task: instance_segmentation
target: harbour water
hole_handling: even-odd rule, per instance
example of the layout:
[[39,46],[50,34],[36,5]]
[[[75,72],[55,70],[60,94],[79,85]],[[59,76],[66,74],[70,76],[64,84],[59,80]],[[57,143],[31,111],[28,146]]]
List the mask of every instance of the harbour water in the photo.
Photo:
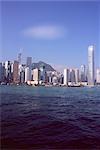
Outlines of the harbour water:
[[71,88],[63,87],[42,87],[20,86],[8,86],[2,85],[0,88],[1,102],[0,106],[1,110],[1,148],[5,150],[6,149],[14,150],[15,149],[41,149],[45,150],[50,149],[66,149],[84,150],[82,149],[93,150],[100,149],[100,87],[89,88],[87,87],[75,87]]

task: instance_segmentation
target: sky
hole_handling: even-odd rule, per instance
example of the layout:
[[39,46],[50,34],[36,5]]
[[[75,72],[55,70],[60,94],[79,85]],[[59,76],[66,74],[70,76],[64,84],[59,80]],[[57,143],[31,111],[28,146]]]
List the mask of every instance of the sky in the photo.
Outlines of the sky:
[[16,59],[19,52],[22,52],[22,61],[25,63],[27,55],[33,57],[33,62],[43,61],[50,64],[59,69],[66,67],[78,67],[82,64],[87,65],[87,50],[89,45],[93,44],[95,47],[95,63],[97,67],[100,67],[100,1],[82,1],[84,2],[76,1],[36,1],[0,1],[1,12],[1,16],[0,25],[1,23],[0,32],[0,50],[1,54],[0,57],[0,61],[10,60],[12,61]]

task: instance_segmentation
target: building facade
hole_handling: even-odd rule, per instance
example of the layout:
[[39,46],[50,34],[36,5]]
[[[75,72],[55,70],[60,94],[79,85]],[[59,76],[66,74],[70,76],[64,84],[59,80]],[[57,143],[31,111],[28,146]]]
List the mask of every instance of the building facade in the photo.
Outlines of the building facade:
[[25,84],[27,81],[31,81],[31,69],[28,67],[26,67],[25,70]]
[[94,46],[92,45],[88,47],[88,85],[93,86],[94,84],[94,70],[95,72],[94,67]]
[[12,63],[10,61],[6,61],[5,64],[5,73],[6,81],[8,82],[12,82]]
[[64,80],[63,78],[64,85],[68,85],[69,75],[69,70],[68,69],[64,69]]
[[81,82],[85,82],[86,80],[86,69],[85,65],[81,65],[80,70],[80,80]]
[[78,83],[79,81],[79,69],[76,68],[74,69],[75,73],[75,83]]
[[39,82],[39,72],[40,72],[38,68],[34,69],[33,70],[33,80],[35,83],[36,84],[40,83]]
[[100,84],[100,68],[98,68],[96,72],[96,83],[99,84]]
[[27,57],[26,63],[26,67],[27,67],[31,68],[32,64],[32,57]]
[[13,82],[16,83],[14,84],[19,83],[19,62],[18,61],[14,61],[13,68]]
[[3,63],[1,61],[0,66],[0,82],[4,82],[5,80],[5,67]]
[[21,63],[21,61],[22,53],[19,53],[18,56],[18,61],[20,65]]
[[69,78],[71,83],[75,83],[75,70],[74,69],[70,69],[70,77]]
[[46,73],[45,66],[43,65],[41,65],[39,71],[40,69],[40,81],[45,82],[46,80]]

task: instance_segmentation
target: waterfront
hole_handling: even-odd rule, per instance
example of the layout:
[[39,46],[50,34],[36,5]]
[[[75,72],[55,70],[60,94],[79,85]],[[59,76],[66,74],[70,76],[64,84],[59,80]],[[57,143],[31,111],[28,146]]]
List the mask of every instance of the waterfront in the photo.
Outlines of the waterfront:
[[7,149],[36,149],[53,149],[51,148],[58,149],[100,149],[100,91],[100,87],[89,88],[87,87],[73,88],[61,87],[42,87],[20,86],[7,86],[3,85],[5,86],[0,86],[1,102],[1,140],[2,148]]

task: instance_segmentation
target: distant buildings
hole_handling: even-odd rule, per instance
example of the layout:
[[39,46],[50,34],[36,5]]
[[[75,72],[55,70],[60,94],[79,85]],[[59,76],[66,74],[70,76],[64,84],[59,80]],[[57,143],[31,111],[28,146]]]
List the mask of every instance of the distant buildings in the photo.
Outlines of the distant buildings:
[[75,83],[75,70],[74,69],[70,69],[70,73],[69,80],[70,82]]
[[69,69],[64,69],[64,85],[68,85],[69,73]]
[[88,47],[88,85],[93,86],[94,84],[94,79],[95,81],[94,76],[94,46],[92,45]]
[[74,69],[71,68],[69,69],[64,69],[64,85],[68,85],[66,86],[70,85],[74,85],[79,83],[79,69],[77,68],[72,68]]
[[57,76],[53,76],[52,79],[52,83],[53,85],[57,85],[58,84],[58,80]]
[[18,61],[14,61],[13,68],[13,82],[16,84],[20,83],[19,82],[19,62]]
[[74,69],[75,73],[75,83],[77,84],[79,81],[79,69],[76,68]]
[[9,84],[12,80],[12,65],[10,61],[6,61],[5,64],[5,74],[6,80]]
[[80,80],[81,82],[85,82],[86,80],[86,69],[85,65],[81,65],[80,70]]
[[39,84],[39,80],[40,72],[38,68],[34,69],[33,70],[33,80],[36,85]]
[[20,82],[22,85],[25,81],[25,66],[23,65],[19,65],[19,74]]
[[98,85],[100,84],[100,69],[99,67],[96,71],[96,75],[95,77],[94,59],[94,45],[93,47],[92,45],[88,47],[88,67],[84,66],[86,65],[81,65],[80,69],[76,68],[65,68],[63,74],[54,70],[52,71],[47,71],[45,66],[42,62],[41,64],[38,68],[38,66],[32,67],[32,57],[27,57],[26,64],[21,64],[21,53],[18,54],[18,60],[13,62],[9,61],[3,62],[0,63],[0,83],[4,82],[4,84],[8,84],[12,83],[16,84],[20,84],[39,85],[46,85],[71,86],[87,86],[87,83],[89,86],[93,86],[95,84],[95,80]]
[[97,84],[100,84],[100,68],[98,68],[96,72],[96,80]]
[[32,64],[32,57],[27,57],[26,64],[27,67],[31,68]]
[[25,70],[25,83],[27,83],[27,81],[31,81],[31,69],[28,67],[26,67]]
[[43,65],[41,65],[39,71],[40,69],[40,81],[44,83],[46,82],[46,73],[45,66]]
[[25,71],[23,69],[20,73],[20,82],[22,85],[25,81]]
[[21,63],[21,58],[22,54],[20,52],[18,55],[18,61],[20,65]]
[[5,80],[5,68],[4,63],[0,63],[0,82],[4,82]]

